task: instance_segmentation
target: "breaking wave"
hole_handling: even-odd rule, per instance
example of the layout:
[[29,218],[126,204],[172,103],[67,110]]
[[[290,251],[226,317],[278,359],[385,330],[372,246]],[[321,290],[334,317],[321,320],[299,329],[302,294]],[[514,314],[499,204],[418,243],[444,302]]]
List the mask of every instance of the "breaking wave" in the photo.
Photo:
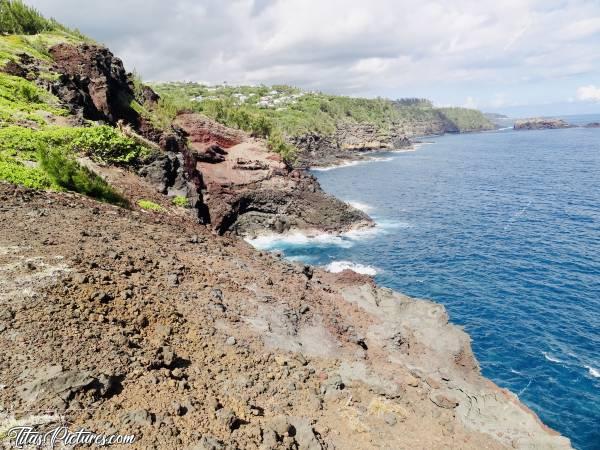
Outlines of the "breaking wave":
[[554,363],[562,363],[563,361],[557,358],[550,355],[546,352],[542,352],[542,353],[546,360],[547,360]]
[[328,166],[324,167],[314,167],[310,169],[311,171],[324,172],[337,169],[355,166],[357,165],[375,162],[383,162],[390,161],[394,158],[390,157],[372,157],[366,159],[350,161],[337,165]]
[[354,208],[364,212],[367,213],[373,210],[373,207],[367,204],[361,202],[355,201],[348,201],[347,203]]
[[594,368],[586,365],[585,368],[588,369],[589,374],[593,377],[596,378],[600,378],[600,370]]
[[354,263],[350,261],[335,261],[325,266],[325,269],[333,273],[337,273],[341,272],[345,270],[351,270],[357,273],[371,276],[375,276],[378,272],[377,269],[371,266]]

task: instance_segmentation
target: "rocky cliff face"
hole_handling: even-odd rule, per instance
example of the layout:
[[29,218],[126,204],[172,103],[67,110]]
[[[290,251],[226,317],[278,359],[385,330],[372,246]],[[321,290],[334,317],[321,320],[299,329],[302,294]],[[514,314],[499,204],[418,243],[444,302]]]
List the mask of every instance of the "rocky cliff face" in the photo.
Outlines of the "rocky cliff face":
[[461,127],[440,111],[432,110],[428,114],[411,118],[402,123],[392,124],[387,131],[382,131],[378,125],[366,123],[339,123],[333,135],[323,135],[316,133],[312,133],[290,138],[291,143],[299,149],[299,153],[296,165],[300,167],[314,167],[335,165],[345,161],[359,160],[369,158],[369,152],[411,148],[411,138],[422,136],[478,131],[494,128],[491,123],[485,125],[480,128]]
[[[163,149],[142,167],[137,168],[137,173],[154,186],[160,193],[171,196],[182,195],[188,197],[199,221],[210,225],[221,234],[230,231],[242,234],[255,234],[261,231],[283,232],[293,229],[328,231],[342,231],[353,227],[369,225],[371,221],[366,215],[324,193],[315,178],[302,171],[289,169],[277,155],[269,152],[263,142],[250,139],[246,134],[225,127],[198,115],[183,115],[167,130],[158,129],[132,106],[135,100],[131,81],[120,60],[104,47],[85,44],[78,45],[60,44],[51,48],[50,52],[54,60],[53,70],[60,75],[59,80],[49,87],[75,113],[88,120],[99,120],[113,124],[126,124],[122,131],[138,133]],[[145,106],[152,108],[160,98],[150,88],[144,87]]]
[[209,213],[211,226],[221,233],[231,231],[243,235],[255,235],[267,231],[279,233],[294,230],[337,232],[372,224],[371,220],[363,213],[323,192],[315,178],[304,171],[291,169],[278,155],[268,151],[263,141],[253,139],[241,131],[229,129],[198,114],[181,114],[174,123],[183,131],[196,158],[205,183],[204,197]]
[[315,133],[308,134],[290,139],[291,143],[299,149],[298,159],[295,164],[300,167],[323,166],[334,165],[342,161],[365,159],[370,152],[406,148],[411,146],[409,139],[402,133],[381,133],[377,126],[372,124],[340,124],[333,135],[325,136]]
[[87,120],[100,120],[113,124],[122,119],[129,124],[139,125],[139,116],[130,105],[134,99],[132,85],[120,59],[116,58],[109,50],[101,46],[85,44],[75,45],[63,43],[52,47],[49,51],[54,61],[54,70],[61,75],[59,80],[52,85],[52,91],[75,111],[79,111]]

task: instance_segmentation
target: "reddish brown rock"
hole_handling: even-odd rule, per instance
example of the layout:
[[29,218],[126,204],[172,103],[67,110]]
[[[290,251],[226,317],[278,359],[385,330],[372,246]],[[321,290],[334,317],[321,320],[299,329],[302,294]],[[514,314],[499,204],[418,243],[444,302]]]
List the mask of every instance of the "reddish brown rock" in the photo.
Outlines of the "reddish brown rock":
[[80,110],[85,118],[93,120],[102,120],[113,124],[120,120],[137,126],[139,122],[139,117],[137,113],[130,105],[134,98],[132,84],[124,68],[122,61],[114,56],[107,48],[98,45],[86,44],[75,45],[66,43],[61,43],[50,48],[50,53],[54,61],[54,70],[62,75],[53,86],[53,93],[75,110]]
[[255,235],[268,231],[278,233],[294,230],[337,232],[360,226],[370,226],[372,222],[367,215],[323,192],[316,179],[305,171],[290,168],[279,155],[268,150],[264,141],[253,138],[243,132],[225,127],[201,115],[188,113],[179,115],[175,123],[183,132],[198,161],[198,168],[202,174],[206,186],[203,197],[209,211],[211,225],[221,234],[230,231],[243,235]]

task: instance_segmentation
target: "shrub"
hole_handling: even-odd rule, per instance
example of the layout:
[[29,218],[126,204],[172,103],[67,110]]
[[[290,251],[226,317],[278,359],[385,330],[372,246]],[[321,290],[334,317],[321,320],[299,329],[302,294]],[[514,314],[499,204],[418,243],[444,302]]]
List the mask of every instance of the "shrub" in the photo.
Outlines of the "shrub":
[[282,134],[278,131],[272,132],[267,141],[267,144],[270,150],[281,155],[285,161],[292,163],[296,157],[296,148],[285,140]]
[[56,188],[58,187],[48,175],[45,171],[37,167],[28,167],[22,162],[15,159],[0,154],[0,180],[1,180],[35,189],[43,189]]
[[58,99],[46,91],[37,86],[32,82],[21,78],[0,73],[0,122],[11,123],[18,122],[23,119],[32,120],[41,124],[45,123],[42,117],[36,114],[40,111],[46,111],[55,115],[66,115],[67,111],[59,107],[59,103]]
[[157,212],[162,212],[165,210],[162,206],[155,203],[149,200],[142,199],[137,202],[138,206],[143,209],[146,210]]
[[41,166],[57,185],[65,189],[73,191],[98,199],[98,200],[123,206],[127,206],[127,201],[118,193],[104,180],[96,174],[87,168],[80,165],[70,154],[66,153],[64,149],[58,148],[49,149],[48,147],[43,147],[38,150],[39,154],[38,156]]
[[128,164],[148,154],[148,150],[134,140],[121,134],[117,129],[104,125],[87,128],[75,128],[76,134],[70,146],[72,150],[81,152],[96,160],[108,163],[117,164]]
[[96,126],[87,128],[53,127],[42,130],[37,130],[16,126],[0,128],[0,151],[8,151],[14,156],[18,155],[23,159],[35,160],[37,156],[37,150],[42,147],[48,146],[61,149],[68,153],[85,155],[97,161],[113,164],[130,164],[144,157],[149,154],[149,150],[131,138],[125,136],[116,129],[109,126]]
[[190,207],[188,198],[184,196],[175,196],[172,200],[173,205],[180,207],[186,207],[184,208]]

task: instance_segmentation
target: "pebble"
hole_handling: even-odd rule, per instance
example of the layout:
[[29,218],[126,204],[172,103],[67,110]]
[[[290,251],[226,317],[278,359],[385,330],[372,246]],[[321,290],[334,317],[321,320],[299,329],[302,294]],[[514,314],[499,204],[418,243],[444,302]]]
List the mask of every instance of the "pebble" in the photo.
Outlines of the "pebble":
[[226,344],[232,346],[236,345],[237,341],[236,341],[235,337],[231,336],[226,340]]

